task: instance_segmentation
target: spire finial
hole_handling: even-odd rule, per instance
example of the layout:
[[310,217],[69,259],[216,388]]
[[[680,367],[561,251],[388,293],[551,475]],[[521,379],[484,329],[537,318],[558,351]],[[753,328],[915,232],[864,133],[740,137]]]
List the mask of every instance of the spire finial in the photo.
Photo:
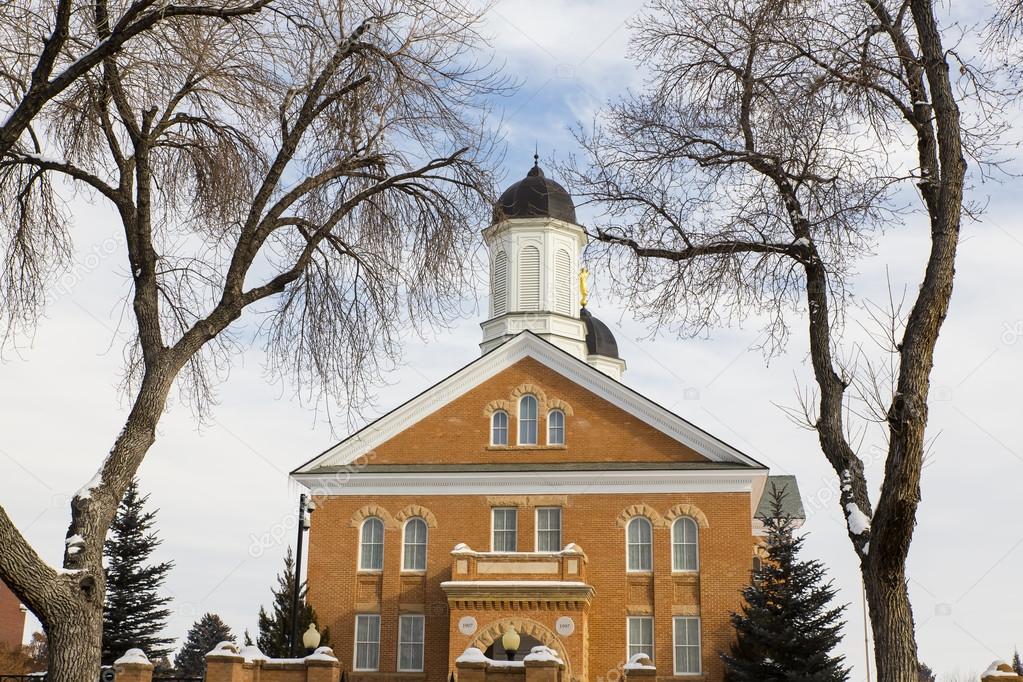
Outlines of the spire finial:
[[588,300],[589,289],[588,284],[589,271],[585,264],[581,270],[580,269],[579,276],[580,302],[582,308],[586,307]]
[[539,158],[538,151],[538,142],[535,142],[534,148],[535,147],[533,158],[534,158],[534,167],[538,167],[538,162]]

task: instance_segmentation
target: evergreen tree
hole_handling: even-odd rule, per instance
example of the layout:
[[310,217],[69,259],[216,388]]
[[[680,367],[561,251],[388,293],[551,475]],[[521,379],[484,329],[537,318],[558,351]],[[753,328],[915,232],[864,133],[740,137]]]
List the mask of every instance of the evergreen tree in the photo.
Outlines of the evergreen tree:
[[937,678],[934,672],[929,666],[922,662],[920,662],[918,668],[918,678],[919,682],[936,682]]
[[[292,551],[289,546],[284,561],[284,571],[277,576],[277,587],[272,589],[273,602],[269,613],[262,605],[258,615],[258,626],[257,647],[265,654],[273,658],[286,658],[299,653],[289,651],[288,644],[291,631],[291,612],[293,592],[295,583],[295,564]],[[299,639],[311,623],[317,623],[316,614],[313,608],[306,603],[307,586],[303,582],[300,587],[298,615],[298,628],[297,632]],[[328,629],[321,629],[321,645],[326,645],[330,642]],[[296,644],[301,650],[301,641]]]
[[150,555],[161,543],[153,529],[156,512],[144,509],[149,497],[139,495],[137,481],[133,480],[119,506],[104,547],[107,592],[103,618],[102,663],[109,666],[130,648],[141,648],[151,660],[156,660],[170,653],[173,639],[162,636],[170,611],[166,607],[171,600],[167,597],[161,597],[159,593],[173,562],[149,564]]
[[848,680],[849,670],[844,664],[844,657],[831,655],[831,651],[841,640],[842,616],[845,606],[831,607],[836,591],[831,582],[825,582],[826,570],[822,563],[815,560],[805,561],[798,559],[804,538],[795,535],[793,519],[784,512],[785,490],[772,486],[770,515],[763,519],[767,533],[767,558],[753,577],[753,583],[744,590],[745,603],[741,613],[731,615],[738,636],[729,654],[720,654],[726,665],[726,679],[732,682],[836,682]]
[[201,677],[205,675],[205,655],[212,650],[221,642],[226,641],[235,642],[235,637],[228,626],[215,614],[207,613],[198,621],[194,623],[187,634],[185,642],[175,658],[174,665],[178,675],[189,677]]
[[1012,661],[1012,667],[1014,672],[1018,675],[1023,676],[1023,660],[1022,662],[1018,649],[1014,651],[1014,655]]

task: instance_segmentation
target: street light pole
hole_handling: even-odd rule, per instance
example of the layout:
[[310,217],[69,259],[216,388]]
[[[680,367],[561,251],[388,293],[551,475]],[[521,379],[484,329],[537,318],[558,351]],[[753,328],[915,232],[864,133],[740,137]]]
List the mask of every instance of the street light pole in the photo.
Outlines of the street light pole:
[[294,575],[294,580],[291,609],[291,625],[289,641],[289,650],[292,656],[297,656],[298,636],[298,609],[301,578],[304,532],[307,527],[306,517],[307,503],[307,495],[303,493],[300,497],[298,516],[296,548],[296,557]]

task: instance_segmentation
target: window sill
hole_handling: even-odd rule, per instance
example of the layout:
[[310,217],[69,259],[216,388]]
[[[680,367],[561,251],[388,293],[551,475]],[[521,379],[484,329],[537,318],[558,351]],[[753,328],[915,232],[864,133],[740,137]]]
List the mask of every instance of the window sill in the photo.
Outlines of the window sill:
[[[357,575],[380,575],[383,573],[383,569],[357,569]],[[373,672],[371,671],[359,671],[362,672]]]
[[699,569],[691,570],[680,570],[672,569],[672,575],[682,577],[699,577],[700,573]]
[[[425,569],[403,569],[399,572],[404,576],[425,576],[427,572]],[[420,671],[410,671],[413,672],[422,672]]]

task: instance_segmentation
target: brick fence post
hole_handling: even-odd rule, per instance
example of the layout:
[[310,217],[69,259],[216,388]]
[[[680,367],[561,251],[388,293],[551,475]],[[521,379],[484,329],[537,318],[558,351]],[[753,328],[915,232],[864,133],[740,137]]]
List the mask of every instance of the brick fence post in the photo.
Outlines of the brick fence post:
[[1016,675],[1011,665],[1003,661],[995,661],[989,667],[981,676],[981,682],[1023,682],[1023,676]]
[[456,662],[457,678],[457,682],[486,682],[486,662],[482,661],[463,661],[461,662]]
[[213,650],[206,654],[206,671],[205,682],[246,682],[244,674],[244,657],[240,654],[237,646],[231,642],[226,641],[218,644]]
[[114,662],[115,682],[152,682],[153,667],[142,650],[138,649],[130,649],[120,658]]
[[305,658],[306,672],[306,682],[338,682],[340,674],[340,664],[329,647],[320,647],[311,655]]
[[528,656],[524,662],[525,674],[525,682],[561,682],[562,676],[563,664],[555,660],[530,660]]
[[644,654],[638,654],[633,656],[623,668],[624,678],[625,682],[654,682],[657,675],[657,671],[650,658]]

